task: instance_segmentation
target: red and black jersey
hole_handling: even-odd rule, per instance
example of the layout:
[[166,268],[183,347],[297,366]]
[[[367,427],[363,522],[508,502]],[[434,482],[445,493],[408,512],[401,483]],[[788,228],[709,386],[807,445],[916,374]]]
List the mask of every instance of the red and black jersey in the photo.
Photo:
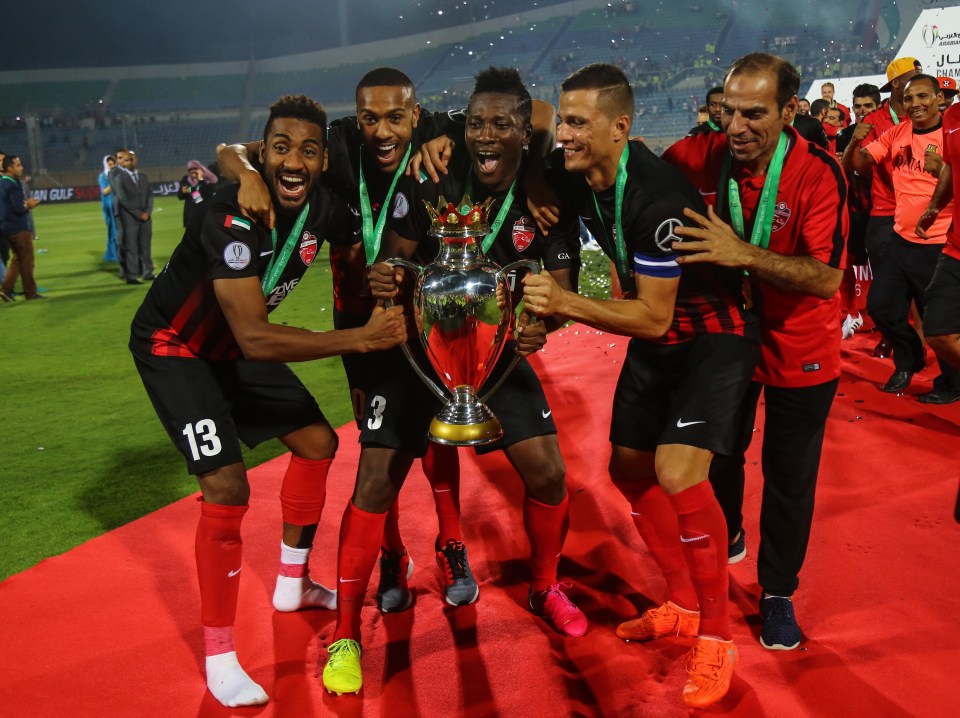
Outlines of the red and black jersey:
[[[514,186],[514,194],[511,205],[497,234],[485,255],[499,266],[526,259],[537,260],[548,271],[573,269],[578,270],[580,266],[580,249],[579,226],[574,215],[565,212],[559,224],[546,236],[541,233],[528,210],[522,179],[518,179]],[[436,184],[429,180],[419,182],[409,177],[402,178],[395,194],[388,227],[405,239],[418,242],[414,260],[424,265],[434,261],[440,249],[438,238],[428,234],[432,223],[423,201],[436,206],[441,195],[450,202],[458,203],[467,188],[472,163],[463,143],[459,142],[455,148],[448,167],[449,172]],[[492,194],[474,178],[470,183],[471,201],[483,202]],[[489,211],[488,221],[492,224],[500,211],[507,192],[492,193],[494,200]],[[519,301],[523,289],[509,276],[508,283],[514,293],[514,301]]]
[[[689,223],[682,212],[687,207],[704,214],[706,207],[692,184],[674,168],[653,154],[642,142],[630,141],[627,165],[627,176],[622,206],[622,219],[626,252],[634,276],[673,277],[680,277],[671,327],[659,341],[666,344],[684,342],[706,333],[752,335],[755,323],[752,314],[744,309],[741,291],[742,281],[738,271],[707,265],[689,265],[681,268],[672,247],[675,228]],[[570,206],[580,217],[607,255],[614,261],[616,252],[609,229],[615,226],[615,186],[594,194],[581,175],[564,170],[562,148],[551,154],[548,178],[564,204]],[[722,133],[711,132],[688,138],[703,143],[714,137],[725,137]]]
[[[870,216],[892,217],[895,213],[896,201],[893,185],[892,169],[884,164],[874,165],[872,170],[871,201]],[[875,140],[886,131],[896,126],[891,114],[889,100],[885,100],[879,108],[867,114],[861,122],[873,125],[872,129],[861,142],[861,148],[866,146]],[[909,121],[906,116],[898,117],[898,121]]]
[[[947,109],[943,116],[942,128],[943,132],[943,159],[951,168],[953,202],[955,207],[960,203],[960,105],[953,105]],[[947,241],[942,253],[960,261],[960,222],[955,214],[954,220],[947,235]]]
[[[769,250],[782,255],[812,257],[832,267],[843,268],[849,222],[846,207],[846,183],[839,163],[819,147],[798,137],[793,128],[785,127],[789,143],[778,189]],[[839,293],[826,300],[810,295],[785,291],[763,281],[752,281],[753,297],[759,307],[762,353],[755,375],[756,381],[773,386],[786,387],[810,386],[830,381],[840,374],[840,344]],[[664,159],[678,167],[699,189],[702,196],[715,207],[721,169],[728,152],[726,135],[707,135],[682,139],[665,152]],[[735,164],[731,174],[738,183],[744,215],[745,233],[750,235],[765,176],[753,176]]]
[[[241,358],[242,354],[215,296],[212,280],[265,276],[275,251],[270,232],[240,214],[236,198],[239,187],[235,185],[223,189],[208,202],[205,213],[193,220],[163,271],[159,274],[134,318],[131,329],[131,341],[146,344],[153,355],[199,358],[211,361],[229,361]],[[324,240],[336,245],[352,245],[360,241],[357,217],[327,189],[320,187],[311,196],[309,213],[293,251],[275,287],[264,299],[268,313],[276,308],[298,283],[315,258]],[[294,223],[277,219],[277,253],[282,249]]]
[[[330,124],[327,134],[327,145],[329,156],[329,170],[323,174],[323,182],[345,203],[359,213],[360,209],[359,177],[362,164],[375,225],[392,180],[392,174],[381,171],[366,151],[355,115],[336,120]],[[367,286],[365,257],[363,253],[347,255],[331,248],[330,259],[333,278],[334,306],[334,321],[337,328],[361,326],[368,320],[375,303],[370,296]],[[422,109],[409,146],[415,152],[423,143],[442,135],[458,138],[463,135],[464,113],[457,111],[431,113]]]

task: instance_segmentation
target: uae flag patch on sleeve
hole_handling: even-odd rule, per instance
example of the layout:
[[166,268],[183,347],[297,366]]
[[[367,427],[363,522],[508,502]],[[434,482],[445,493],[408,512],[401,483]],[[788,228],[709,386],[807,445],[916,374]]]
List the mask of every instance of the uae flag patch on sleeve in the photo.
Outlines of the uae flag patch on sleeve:
[[227,214],[223,225],[228,228],[236,227],[237,228],[248,231],[252,229],[252,224],[248,219]]

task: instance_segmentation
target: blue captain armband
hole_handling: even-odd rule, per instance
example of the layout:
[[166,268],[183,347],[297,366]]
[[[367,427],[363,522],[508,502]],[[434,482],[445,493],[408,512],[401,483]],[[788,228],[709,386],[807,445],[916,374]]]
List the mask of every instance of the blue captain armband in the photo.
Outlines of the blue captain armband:
[[662,278],[676,278],[681,276],[681,268],[676,260],[677,255],[672,252],[666,255],[650,255],[639,253],[634,253],[634,270],[636,274],[646,276]]

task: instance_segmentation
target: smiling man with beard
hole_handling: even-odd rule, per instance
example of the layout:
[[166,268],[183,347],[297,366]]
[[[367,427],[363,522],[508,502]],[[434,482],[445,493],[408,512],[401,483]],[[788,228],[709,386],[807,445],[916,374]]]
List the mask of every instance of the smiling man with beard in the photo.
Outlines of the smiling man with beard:
[[[555,231],[548,240],[538,233],[528,212],[519,176],[524,158],[524,146],[532,138],[530,98],[516,70],[491,68],[479,74],[468,108],[463,143],[458,143],[439,185],[404,177],[397,189],[380,257],[413,256],[427,264],[437,255],[437,241],[426,236],[432,223],[422,201],[436,205],[440,195],[458,200],[466,192],[475,203],[492,197],[492,231],[482,242],[486,254],[501,266],[525,258],[539,260],[563,277],[566,284],[575,286],[579,262],[579,238],[568,221],[569,232]],[[527,491],[523,506],[524,524],[531,542],[532,583],[529,598],[531,610],[563,635],[580,636],[587,630],[586,616],[561,592],[557,579],[557,566],[568,522],[565,471],[550,410],[536,374],[524,359],[488,402],[504,426],[504,439],[483,447],[482,451],[504,450],[524,481]],[[342,527],[339,554],[340,597],[337,626],[323,678],[326,689],[339,693],[359,691],[362,684],[360,665],[360,600],[345,600],[347,589],[362,599],[376,555],[376,537],[385,515],[401,485],[388,477],[361,475]],[[428,428],[440,405],[400,356],[393,372],[385,372],[377,393],[384,398],[377,428],[368,433],[375,443],[377,434],[405,436],[405,442],[394,452],[407,463],[426,449]],[[488,383],[495,382],[517,350],[528,354],[544,343],[545,327],[533,323],[524,325],[517,342],[509,341]],[[394,267],[381,263],[371,267],[371,289],[375,296],[394,297],[397,287]]]
[[387,349],[404,341],[406,333],[402,309],[376,310],[365,327],[319,333],[270,323],[268,315],[298,284],[324,240],[347,247],[359,241],[354,214],[319,184],[327,160],[324,142],[326,115],[319,105],[305,96],[286,96],[272,106],[259,151],[260,171],[277,213],[273,231],[243,215],[237,200],[238,186],[219,193],[191,223],[168,263],[150,290],[132,322],[130,348],[144,384],[160,420],[200,484],[202,500],[196,539],[196,555],[201,599],[207,685],[212,694],[225,706],[265,704],[267,695],[240,666],[232,641],[242,563],[241,521],[246,512],[250,492],[239,441],[251,446],[278,437],[293,453],[279,493],[283,520],[280,567],[272,603],[281,611],[335,606],[335,593],[311,581],[306,566],[325,498],[326,478],[338,440],[310,393],[283,362],[312,360],[333,355]]

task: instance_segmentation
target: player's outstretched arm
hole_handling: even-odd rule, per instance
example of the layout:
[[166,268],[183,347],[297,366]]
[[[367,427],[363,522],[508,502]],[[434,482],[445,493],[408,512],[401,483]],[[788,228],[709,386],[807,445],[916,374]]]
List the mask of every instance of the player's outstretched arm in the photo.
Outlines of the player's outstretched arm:
[[671,326],[679,278],[640,277],[637,281],[637,298],[629,300],[595,300],[562,288],[547,271],[537,275],[528,275],[524,280],[524,300],[529,310],[541,317],[559,315],[604,331],[644,339],[654,340],[664,336]]
[[402,307],[376,308],[369,322],[362,328],[318,332],[270,323],[259,281],[255,276],[232,279],[216,279],[213,283],[215,294],[235,338],[246,359],[257,361],[280,362],[307,361],[336,355],[359,353],[389,349],[406,341],[406,326]]
[[243,215],[250,218],[269,229],[274,229],[275,216],[270,193],[257,167],[259,163],[258,157],[262,142],[257,141],[243,144],[226,145],[218,151],[217,160],[223,177],[239,182],[240,188],[237,197],[238,206]]

